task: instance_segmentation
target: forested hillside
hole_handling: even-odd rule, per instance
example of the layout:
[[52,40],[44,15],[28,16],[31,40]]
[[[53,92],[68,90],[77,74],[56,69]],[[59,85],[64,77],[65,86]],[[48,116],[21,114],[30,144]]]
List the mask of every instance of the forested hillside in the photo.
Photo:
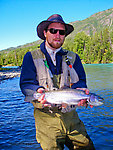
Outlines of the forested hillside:
[[[109,63],[113,62],[113,8],[97,13],[86,19],[85,20],[72,22],[71,23],[74,27],[74,32],[67,37],[63,46],[63,48],[76,52],[80,57],[83,63]],[[19,46],[16,48],[10,48],[6,50],[0,51],[0,64],[1,66],[8,65],[12,65],[21,66],[23,58],[26,52],[31,51],[38,48],[40,46],[41,40],[21,46]]]
[[109,63],[113,62],[113,31],[110,32],[107,27],[100,32],[95,32],[94,35],[90,36],[88,35],[83,31],[76,34],[73,40],[68,38],[64,44],[64,48],[69,49],[69,50],[78,53],[83,63],[90,63],[88,64],[95,63]]

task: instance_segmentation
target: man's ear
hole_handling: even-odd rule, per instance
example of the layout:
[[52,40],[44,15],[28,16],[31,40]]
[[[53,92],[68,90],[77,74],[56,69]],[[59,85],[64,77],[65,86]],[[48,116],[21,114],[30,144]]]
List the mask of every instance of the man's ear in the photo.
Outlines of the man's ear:
[[44,29],[44,35],[46,38],[46,31]]

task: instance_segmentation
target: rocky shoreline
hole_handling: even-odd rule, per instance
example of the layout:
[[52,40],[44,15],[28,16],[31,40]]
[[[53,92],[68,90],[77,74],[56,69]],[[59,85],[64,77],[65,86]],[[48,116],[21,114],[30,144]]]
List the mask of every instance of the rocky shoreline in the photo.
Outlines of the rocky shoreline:
[[15,77],[20,76],[21,70],[21,68],[16,68],[7,70],[6,69],[4,70],[0,70],[0,81],[10,79]]

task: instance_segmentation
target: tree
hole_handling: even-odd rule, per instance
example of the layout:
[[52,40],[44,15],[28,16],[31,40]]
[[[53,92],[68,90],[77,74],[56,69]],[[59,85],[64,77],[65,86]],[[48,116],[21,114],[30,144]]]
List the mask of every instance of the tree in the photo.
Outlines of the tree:
[[77,52],[82,60],[83,58],[84,60],[84,56],[88,56],[83,53],[87,53],[86,50],[87,52],[87,48],[90,42],[90,36],[86,35],[85,32],[81,32],[77,34],[76,35],[74,39],[74,52]]

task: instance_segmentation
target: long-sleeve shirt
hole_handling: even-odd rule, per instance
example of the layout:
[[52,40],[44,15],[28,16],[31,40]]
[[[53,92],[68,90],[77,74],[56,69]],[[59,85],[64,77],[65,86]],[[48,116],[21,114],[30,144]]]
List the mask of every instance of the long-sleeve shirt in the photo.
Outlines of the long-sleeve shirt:
[[[24,95],[27,95],[26,90],[27,89],[29,89],[35,92],[39,87],[43,87],[40,85],[39,86],[39,82],[36,77],[37,76],[35,64],[34,65],[33,59],[31,53],[32,52],[27,52],[24,57],[23,61],[21,74],[20,79],[20,87]],[[45,42],[43,42],[40,46],[41,51],[43,52],[45,56],[50,70],[51,70],[52,74],[56,74],[57,75],[62,73],[62,56],[67,54],[66,53],[66,51],[65,53],[61,47],[61,50],[56,53],[56,65],[54,65],[53,61],[52,61],[50,56],[45,47]],[[73,66],[73,67],[78,75],[79,79],[79,81],[78,82],[73,84],[71,88],[87,88],[86,81],[86,77],[84,69],[80,59],[78,55],[76,53],[76,58],[74,63]],[[39,67],[40,69],[40,66]]]

